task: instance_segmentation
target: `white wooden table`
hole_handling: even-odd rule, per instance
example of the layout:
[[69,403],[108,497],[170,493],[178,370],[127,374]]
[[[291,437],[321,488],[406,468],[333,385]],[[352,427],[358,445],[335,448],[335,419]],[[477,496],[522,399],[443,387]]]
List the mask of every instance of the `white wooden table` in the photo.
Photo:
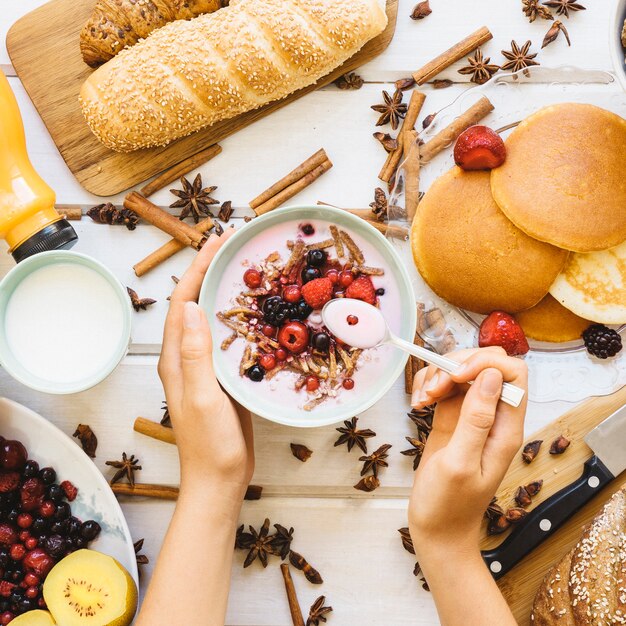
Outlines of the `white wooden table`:
[[[333,427],[297,431],[258,419],[255,423],[257,462],[253,482],[265,487],[261,501],[244,503],[241,521],[259,526],[265,517],[296,529],[294,548],[308,557],[324,576],[325,584],[316,588],[295,572],[295,580],[303,611],[322,593],[334,608],[328,623],[340,625],[438,624],[434,603],[412,574],[413,559],[401,546],[397,529],[406,525],[407,497],[412,479],[411,459],[398,454],[408,447],[403,437],[414,433],[406,414],[408,403],[400,380],[385,398],[361,417],[360,426],[374,429],[378,436],[368,444],[372,449],[384,443],[393,443],[389,467],[382,476],[382,487],[369,496],[353,490],[360,466],[356,449],[350,454],[332,445],[337,435]],[[320,147],[325,147],[336,167],[292,201],[311,204],[320,199],[345,206],[368,206],[384,154],[372,136],[376,115],[369,107],[380,100],[380,89],[394,90],[390,82],[406,75],[476,28],[486,24],[495,35],[483,50],[498,64],[512,37],[520,43],[531,38],[537,51],[549,24],[542,20],[530,25],[521,12],[519,0],[431,0],[433,14],[419,23],[407,18],[415,0],[401,0],[396,35],[388,51],[359,71],[368,83],[359,91],[343,92],[332,86],[310,95],[222,142],[223,153],[201,169],[206,184],[218,185],[217,198],[232,201],[239,219],[250,199]],[[180,276],[194,253],[185,251],[140,280],[133,275],[132,265],[167,239],[151,226],[141,224],[136,231],[94,224],[87,218],[74,224],[81,239],[75,249],[92,255],[107,264],[125,284],[135,287],[140,295],[159,299],[155,306],[134,316],[133,345],[130,354],[108,380],[88,392],[66,397],[47,396],[27,389],[0,372],[0,393],[43,414],[70,435],[80,421],[91,425],[100,440],[96,464],[109,476],[104,460],[118,458],[123,450],[138,455],[143,465],[140,482],[178,484],[176,449],[133,433],[133,420],[140,415],[159,420],[163,392],[155,370],[172,274]],[[234,626],[286,626],[291,624],[277,559],[264,571],[258,563],[243,571],[243,554],[236,554],[227,624]],[[65,165],[14,72],[4,46],[0,46],[0,66],[8,76],[23,112],[30,155],[38,171],[56,191],[59,204],[79,204],[85,209],[102,201],[81,188]],[[561,39],[541,52],[538,58],[544,66],[572,65],[581,68],[611,70],[607,35],[613,0],[590,0],[588,9],[565,21],[573,41],[571,49]],[[173,503],[135,500],[122,502],[134,539],[145,537],[145,552],[151,559],[141,583],[145,589],[173,508]],[[456,65],[441,75],[459,83],[448,89],[428,92],[424,113],[434,112],[467,86]],[[0,1],[0,32],[2,39],[13,22],[45,0]],[[528,433],[555,417],[569,406],[565,403],[531,405],[527,421]],[[305,465],[291,457],[289,442],[306,443],[315,453]],[[167,190],[155,194],[156,203],[167,207],[173,199]],[[0,277],[12,266],[11,258],[0,258]],[[602,89],[620,89],[615,85],[604,85]]]

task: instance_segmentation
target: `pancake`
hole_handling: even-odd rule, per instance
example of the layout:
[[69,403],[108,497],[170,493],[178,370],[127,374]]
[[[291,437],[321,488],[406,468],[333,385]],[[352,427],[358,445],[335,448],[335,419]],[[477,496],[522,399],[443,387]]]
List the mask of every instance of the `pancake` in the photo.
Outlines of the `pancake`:
[[492,196],[509,219],[530,236],[571,251],[586,252],[607,249],[626,241],[626,121],[617,115],[592,105],[568,103],[554,105],[544,108],[522,121],[506,140],[507,156],[505,163],[491,172]]
[[578,315],[598,323],[613,324],[626,324],[626,241],[620,245],[610,250],[584,254],[573,254],[562,272],[551,287],[550,292],[560,303]]
[[515,318],[521,326],[526,336],[539,341],[550,342],[563,342],[576,340],[581,338],[583,332],[592,322],[578,316],[563,306],[549,294],[548,294],[534,307],[516,314]]
[[420,203],[411,230],[411,244],[415,263],[421,275],[434,292],[453,305],[479,313],[487,314],[494,310],[502,310],[513,313],[532,307],[542,299],[566,262],[568,252],[529,237],[506,218],[492,198],[490,187],[490,173],[484,171],[466,172],[456,166],[436,180]]

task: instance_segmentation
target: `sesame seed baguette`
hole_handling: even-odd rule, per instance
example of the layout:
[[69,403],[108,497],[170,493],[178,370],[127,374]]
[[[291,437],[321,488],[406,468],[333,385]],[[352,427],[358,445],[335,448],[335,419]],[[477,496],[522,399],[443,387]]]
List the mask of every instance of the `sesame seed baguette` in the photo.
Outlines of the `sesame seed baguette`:
[[228,0],[98,0],[91,15],[81,32],[80,39],[80,49],[85,63],[92,67],[97,67],[114,57],[124,48],[136,44],[140,39],[145,38],[155,30],[172,21],[182,19],[187,20],[205,13],[214,12],[226,4]]
[[164,145],[218,122],[262,106],[314,83],[340,65],[386,28],[387,18],[379,0],[231,0],[230,6],[188,21],[178,20],[155,31],[146,39],[123,51],[92,74],[81,89],[80,100],[84,115],[94,134],[109,148],[122,152]]

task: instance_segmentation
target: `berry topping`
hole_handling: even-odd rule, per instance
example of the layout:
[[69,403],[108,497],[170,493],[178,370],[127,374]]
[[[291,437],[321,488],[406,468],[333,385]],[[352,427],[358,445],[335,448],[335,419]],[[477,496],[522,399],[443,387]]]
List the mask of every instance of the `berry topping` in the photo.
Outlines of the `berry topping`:
[[318,378],[315,376],[308,376],[306,379],[306,389],[308,392],[312,392],[316,391],[319,387],[320,383]]
[[276,360],[281,361],[285,361],[287,357],[287,353],[284,349],[280,348],[275,351]]
[[622,339],[618,332],[602,324],[592,324],[582,334],[585,346],[588,352],[597,358],[604,359],[614,356],[620,352],[622,348]]
[[510,357],[525,354],[530,350],[526,337],[521,327],[513,317],[507,313],[502,311],[494,311],[487,316],[483,321],[480,327],[479,334],[479,347],[492,346],[502,346]]
[[23,473],[26,478],[30,478],[38,476],[39,472],[39,465],[36,461],[28,460],[24,466]]
[[84,539],[91,541],[95,539],[100,534],[101,530],[101,526],[94,520],[86,520],[82,525],[80,531],[80,536]]
[[376,303],[376,296],[375,289],[370,278],[366,276],[360,276],[345,290],[345,297],[361,300],[373,305]]
[[75,500],[77,496],[78,490],[70,481],[66,480],[61,483],[60,485],[64,492],[67,500],[71,502]]
[[266,336],[270,337],[274,337],[278,329],[274,326],[269,324],[264,324],[261,329],[263,334]]
[[11,470],[19,470],[24,467],[27,459],[27,452],[23,444],[18,441],[10,440],[5,440],[0,448],[0,464],[4,469]]
[[254,365],[247,370],[246,374],[250,380],[254,382],[258,382],[262,381],[265,375],[265,371],[258,365]]
[[243,278],[244,282],[248,287],[253,289],[257,288],[261,285],[262,281],[262,275],[257,269],[251,268],[244,273]]
[[14,544],[18,539],[18,535],[14,528],[8,524],[2,523],[4,524],[0,524],[0,545],[5,546],[10,546]]
[[477,125],[470,127],[458,136],[454,149],[454,158],[456,165],[467,171],[476,170],[490,170],[501,166],[506,158],[506,149],[502,138],[493,130],[485,126]]
[[18,472],[14,472],[4,472],[0,473],[0,493],[7,493],[13,491],[19,487],[20,481],[20,475]]
[[43,503],[39,509],[39,514],[45,518],[49,518],[53,516],[56,511],[56,506],[52,501],[48,500],[43,502]]
[[312,335],[311,344],[313,349],[319,352],[324,353],[328,352],[330,345],[330,337],[327,333],[323,332],[318,332]]
[[305,300],[301,299],[299,302],[294,305],[295,307],[294,313],[291,315],[292,319],[303,321],[311,314],[313,310],[312,307],[307,304]]
[[354,326],[354,325],[358,324],[359,320],[357,316],[353,315],[348,315],[346,319],[348,325]]
[[309,338],[309,332],[307,327],[300,322],[293,321],[286,324],[279,330],[278,337],[278,341],[284,348],[293,353],[300,353],[307,347]]
[[377,296],[383,296],[385,293],[385,289],[383,288],[378,288],[375,293],[376,293]]
[[21,499],[22,509],[28,512],[38,509],[42,505],[44,500],[45,488],[43,482],[37,478],[30,478],[25,481],[22,486],[20,495]]
[[53,566],[55,561],[42,549],[35,549],[28,552],[24,558],[23,563],[24,568],[28,571],[30,571],[40,577],[45,577]]
[[0,597],[10,597],[12,592],[16,585],[12,583],[5,580],[1,580],[0,583]]
[[347,378],[343,380],[342,385],[344,389],[348,390],[352,390],[354,387],[354,380],[351,378]]
[[354,280],[354,277],[351,271],[347,270],[343,270],[339,275],[339,285],[344,288],[346,288],[351,285]]
[[308,283],[308,282],[321,277],[321,272],[318,268],[309,266],[305,266],[302,271],[301,276],[303,284]]
[[40,478],[46,485],[50,485],[56,481],[56,471],[50,467],[46,467],[40,470]]
[[327,257],[326,251],[319,249],[312,249],[307,254],[306,261],[309,266],[317,267],[321,267],[325,264]]
[[320,309],[332,298],[333,292],[333,285],[329,278],[317,278],[306,283],[302,288],[302,296],[306,303],[313,309]]
[[303,234],[307,236],[311,236],[315,233],[315,229],[313,225],[309,223],[305,223],[300,225],[300,229]]
[[21,561],[25,557],[26,553],[26,548],[22,544],[16,543],[11,546],[9,553],[10,557],[15,561]]
[[337,284],[339,280],[339,272],[335,269],[329,269],[326,273],[326,277],[330,279],[330,280],[333,284]]
[[266,299],[262,307],[262,312],[267,323],[274,326],[279,326],[292,317],[295,311],[294,305],[284,301],[280,296],[273,296]]
[[30,528],[33,522],[33,518],[29,513],[23,513],[17,516],[17,525],[21,528],[25,529]]
[[301,297],[301,291],[298,285],[289,285],[284,288],[283,293],[283,299],[290,303],[295,303],[299,301]]
[[276,365],[276,358],[274,354],[262,354],[259,358],[259,364],[264,370],[268,371],[273,369]]

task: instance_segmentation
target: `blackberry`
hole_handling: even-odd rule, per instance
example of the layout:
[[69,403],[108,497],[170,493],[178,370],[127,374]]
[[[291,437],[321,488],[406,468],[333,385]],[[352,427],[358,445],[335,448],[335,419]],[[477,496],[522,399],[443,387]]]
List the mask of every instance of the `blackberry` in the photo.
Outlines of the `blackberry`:
[[597,358],[604,359],[614,356],[622,350],[622,341],[618,332],[602,324],[592,324],[582,334],[585,346],[588,352]]
[[269,324],[273,326],[280,326],[294,314],[295,310],[293,305],[285,301],[279,296],[274,296],[265,300],[262,307],[262,311],[264,316],[264,320]]
[[320,249],[313,249],[308,252],[306,259],[307,265],[318,268],[324,265],[327,259],[327,255],[325,251]]
[[293,311],[291,317],[292,320],[301,321],[306,320],[313,310],[308,304],[302,299],[293,305]]

